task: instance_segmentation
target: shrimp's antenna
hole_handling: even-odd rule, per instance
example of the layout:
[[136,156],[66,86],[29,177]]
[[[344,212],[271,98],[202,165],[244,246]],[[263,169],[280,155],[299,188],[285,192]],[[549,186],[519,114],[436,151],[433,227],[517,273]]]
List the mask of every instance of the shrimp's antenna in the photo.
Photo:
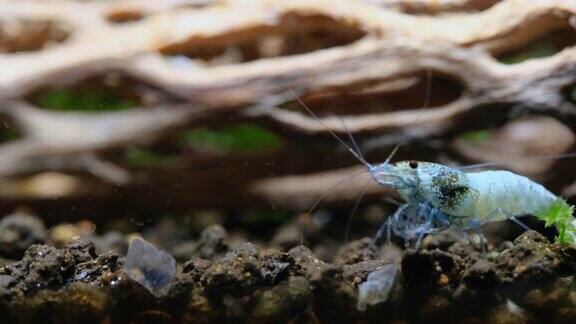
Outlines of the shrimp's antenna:
[[[345,246],[348,243],[349,235],[353,220],[360,203],[365,195],[369,184],[371,179],[368,179],[361,192],[356,200],[352,210],[348,218],[345,233],[345,238],[344,242]],[[339,118],[343,126],[346,131],[351,142],[353,146],[360,156],[365,160],[365,159],[359,146],[354,137],[348,128],[345,122],[342,118]]]
[[402,203],[397,200],[390,197],[382,197],[381,199],[394,205],[399,206],[403,205],[403,203]]
[[351,175],[341,180],[333,185],[329,188],[320,196],[317,199],[308,211],[307,214],[311,214],[312,212],[325,197],[336,188],[340,185],[350,180],[351,179],[368,172],[368,169],[364,169]]
[[340,121],[347,133],[348,137],[350,140],[356,152],[359,154],[363,161],[366,161],[365,157],[363,156],[362,151],[359,146],[357,142],[349,129],[346,124],[344,120],[339,116],[337,117],[341,120]]
[[546,155],[526,157],[520,157],[513,159],[498,161],[482,163],[463,166],[459,167],[459,168],[464,170],[469,169],[489,167],[503,165],[507,164],[514,161],[521,160],[540,160],[544,161],[549,160],[556,160],[565,159],[576,158],[576,152],[571,152],[567,153],[554,155]]
[[[372,167],[366,160],[363,155],[359,146],[345,122],[342,118],[337,116],[346,132],[348,137],[352,143],[352,147],[349,145],[332,131],[323,121],[316,116],[294,92],[290,89],[300,104],[319,122],[329,131],[331,135],[335,138],[349,150],[352,153],[354,157],[367,167],[362,173],[369,171]],[[371,180],[370,178],[369,178],[355,202],[355,203],[348,219],[345,234],[345,244],[347,244],[352,221],[361,201],[365,195]],[[308,213],[310,213],[325,196],[333,189],[339,185],[347,181],[352,177],[359,175],[360,173],[344,179],[330,188],[317,200]]]
[[355,214],[359,206],[361,201],[365,195],[369,186],[371,179],[368,179],[368,180],[365,184],[360,194],[356,200],[348,220],[345,233],[345,237],[344,244],[346,245],[348,242],[349,234],[352,222]]
[[[420,119],[423,116],[424,112],[428,107],[430,103],[431,97],[431,86],[432,72],[429,68],[426,71],[426,80],[425,97],[424,104],[419,113],[417,117],[407,131],[408,135],[414,131],[415,125]],[[391,152],[387,158],[384,163],[388,164],[397,152],[401,146],[407,143],[409,137],[407,136],[404,140],[396,145]]]
[[344,145],[351,154],[360,162],[367,167],[371,169],[371,165],[357,152],[333,131],[306,105],[294,91],[293,89],[289,89],[290,91],[296,99],[307,111],[309,113],[321,124],[326,128],[331,135],[343,145]]

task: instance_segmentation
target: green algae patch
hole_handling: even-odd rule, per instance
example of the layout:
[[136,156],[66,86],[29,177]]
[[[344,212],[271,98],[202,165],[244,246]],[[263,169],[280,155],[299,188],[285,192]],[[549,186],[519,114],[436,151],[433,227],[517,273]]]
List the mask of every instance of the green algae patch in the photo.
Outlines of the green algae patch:
[[281,210],[275,209],[256,209],[250,211],[245,214],[244,220],[249,223],[260,224],[279,224],[288,220],[292,216],[289,212]]
[[21,135],[17,129],[12,125],[5,123],[0,123],[0,143],[4,143],[12,141],[21,138]]
[[41,92],[34,101],[39,106],[49,110],[70,112],[74,111],[79,112],[101,112],[127,110],[135,107],[138,104],[133,100],[122,96],[107,88],[96,88],[94,89],[83,89],[79,90],[61,89],[52,89]]
[[490,137],[490,132],[486,130],[481,130],[479,131],[474,131],[462,133],[459,137],[459,139],[469,142],[478,142],[486,140]]
[[219,129],[212,129],[203,127],[185,131],[181,135],[180,141],[183,145],[199,151],[205,151],[215,153],[256,153],[267,152],[279,149],[282,145],[282,141],[278,135],[267,129],[257,125],[249,123],[239,123],[234,125],[229,126]]
[[553,44],[549,42],[542,41],[537,43],[532,46],[527,48],[520,52],[500,58],[499,57],[499,61],[505,64],[511,65],[516,64],[532,59],[542,58],[554,55],[555,53],[559,52],[560,49]]
[[576,243],[576,229],[573,223],[574,219],[573,214],[574,206],[569,205],[563,198],[558,198],[551,206],[548,210],[538,213],[537,216],[540,220],[544,221],[546,227],[554,226],[559,234],[555,237],[555,241],[559,243],[565,243],[572,244]]
[[571,101],[576,103],[576,87],[573,87],[573,88],[569,90],[569,98]]
[[174,163],[178,160],[176,156],[157,152],[153,150],[145,148],[137,147],[133,147],[127,149],[124,155],[124,158],[127,164],[131,166],[138,167],[160,167],[169,165]]

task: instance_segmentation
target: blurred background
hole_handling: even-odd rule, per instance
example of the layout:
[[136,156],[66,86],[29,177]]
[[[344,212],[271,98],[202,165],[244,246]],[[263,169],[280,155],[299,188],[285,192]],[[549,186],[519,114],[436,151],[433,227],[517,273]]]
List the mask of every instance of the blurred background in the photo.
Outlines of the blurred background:
[[[113,241],[107,233],[140,233],[185,260],[189,255],[185,242],[211,224],[222,224],[234,236],[291,248],[303,239],[312,247],[325,235],[319,254],[331,258],[330,246],[341,246],[349,213],[367,181],[365,174],[343,181],[363,168],[329,132],[333,131],[348,141],[347,131],[353,134],[368,162],[383,162],[397,143],[405,143],[393,160],[415,159],[457,166],[496,161],[508,161],[498,166],[529,176],[574,203],[576,161],[534,158],[574,151],[576,119],[576,27],[574,3],[568,1],[426,0],[269,1],[151,0],[52,1],[6,0],[0,1],[0,214],[28,213],[39,216],[53,241],[65,242],[75,235],[100,235]],[[352,224],[351,237],[371,236],[394,207],[383,199],[395,195],[370,183]],[[519,229],[512,227],[496,228],[494,238]],[[303,108],[296,95],[319,117],[315,118]],[[320,196],[323,200],[309,213]]]

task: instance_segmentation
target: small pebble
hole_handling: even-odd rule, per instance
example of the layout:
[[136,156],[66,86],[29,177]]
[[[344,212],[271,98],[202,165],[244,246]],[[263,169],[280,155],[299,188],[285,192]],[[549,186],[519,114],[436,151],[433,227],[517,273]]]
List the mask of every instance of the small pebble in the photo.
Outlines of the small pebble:
[[390,291],[392,287],[398,271],[398,266],[395,264],[388,264],[381,269],[371,272],[365,282],[359,285],[359,293],[357,307],[358,311],[364,311],[367,309],[367,305],[373,305],[384,302],[388,299]]
[[27,248],[34,244],[44,243],[46,239],[46,232],[43,221],[37,217],[23,213],[18,212],[5,217],[0,220],[0,256],[11,259],[20,259],[24,254]]
[[160,295],[166,292],[170,287],[176,272],[176,263],[174,258],[169,254],[156,248],[155,246],[140,239],[134,239],[130,245],[125,261],[123,271],[133,280],[139,283],[155,295]]

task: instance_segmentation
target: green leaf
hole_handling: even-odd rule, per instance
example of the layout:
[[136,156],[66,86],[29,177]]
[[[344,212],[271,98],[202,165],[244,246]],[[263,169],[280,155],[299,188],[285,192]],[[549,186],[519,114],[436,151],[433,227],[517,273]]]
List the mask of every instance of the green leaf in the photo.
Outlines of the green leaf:
[[181,135],[181,141],[183,145],[188,146],[196,150],[218,153],[250,153],[274,150],[280,148],[282,144],[280,137],[274,133],[264,128],[254,124],[246,123],[240,123],[238,124],[215,130],[203,127],[183,132]]
[[555,238],[557,242],[564,243],[574,243],[574,238],[576,235],[576,228],[571,224],[574,219],[573,214],[574,210],[574,206],[568,205],[563,199],[559,198],[550,206],[550,208],[537,214],[537,217],[545,222],[546,227],[554,226],[557,230],[558,236]]

